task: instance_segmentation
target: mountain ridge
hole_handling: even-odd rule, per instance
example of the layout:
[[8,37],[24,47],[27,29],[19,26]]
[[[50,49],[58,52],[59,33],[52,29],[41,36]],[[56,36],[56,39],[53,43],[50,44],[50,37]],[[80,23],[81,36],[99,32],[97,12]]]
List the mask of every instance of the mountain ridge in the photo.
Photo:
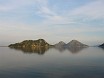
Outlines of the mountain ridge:
[[82,43],[76,40],[73,40],[68,43],[67,44],[68,47],[88,47],[88,45]]
[[76,40],[73,40],[66,44],[65,42],[61,41],[59,43],[52,45],[48,43],[43,39],[40,39],[36,40],[25,40],[19,43],[11,44],[10,43],[9,47],[13,47],[16,48],[14,47],[19,48],[17,47],[21,48],[20,47],[24,48],[29,47],[48,47],[52,46],[57,47],[88,47],[88,45],[82,43]]
[[65,42],[61,41],[58,43],[54,45],[57,47],[88,47],[88,45],[82,43],[76,40],[74,40],[70,41],[70,42],[66,44]]
[[9,47],[15,47],[13,48],[17,47],[15,48],[22,47],[24,48],[29,47],[49,47],[51,45],[48,43],[43,39],[39,39],[37,40],[25,40],[19,43],[11,44],[10,43]]

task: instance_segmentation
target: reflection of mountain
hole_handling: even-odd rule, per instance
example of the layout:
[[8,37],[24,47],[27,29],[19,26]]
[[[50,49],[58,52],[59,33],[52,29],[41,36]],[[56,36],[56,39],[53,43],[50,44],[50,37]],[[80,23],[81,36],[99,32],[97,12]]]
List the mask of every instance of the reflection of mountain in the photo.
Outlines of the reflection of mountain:
[[52,47],[55,48],[56,50],[60,50],[58,51],[62,52],[66,50],[66,47]]
[[70,51],[72,53],[77,53],[86,48],[88,47],[56,47],[54,48],[60,51],[60,52],[64,52],[66,50]]
[[68,47],[70,48],[66,48],[72,53],[77,53],[86,48],[84,47]]
[[[36,53],[40,55],[46,54],[44,53],[50,49],[50,47],[40,47],[34,48],[36,47],[32,48],[31,47],[25,48],[20,48],[16,47],[18,48],[14,47],[16,48],[10,47],[12,49],[19,50],[23,52],[24,53],[33,54],[31,53]],[[51,48],[59,50],[61,52],[65,52],[63,51],[67,50],[72,53],[77,53],[86,48],[84,47],[51,47]]]
[[29,53],[27,54],[36,53],[40,55],[42,55],[50,48],[48,47],[35,47],[37,48],[33,47],[21,48],[16,47],[18,48],[14,47],[16,48],[12,48],[10,49],[20,50],[24,53]]
[[[9,47],[12,49],[19,50],[23,52],[24,53],[30,54],[35,53],[41,55],[45,54],[45,52],[47,52],[50,48],[48,47],[43,47],[31,48],[32,47],[24,48],[15,48]],[[51,48],[56,49],[60,51],[61,52],[65,52],[63,51],[67,50],[72,53],[77,53],[84,49],[84,47],[51,47]]]

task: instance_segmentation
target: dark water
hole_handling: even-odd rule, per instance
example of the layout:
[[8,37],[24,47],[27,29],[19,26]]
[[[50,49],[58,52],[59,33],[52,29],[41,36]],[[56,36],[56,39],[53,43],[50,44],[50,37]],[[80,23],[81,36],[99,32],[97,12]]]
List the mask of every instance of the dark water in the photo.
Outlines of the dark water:
[[13,49],[6,47],[0,47],[0,78],[104,78],[104,49],[99,48],[95,47],[83,48],[85,49],[79,48],[71,48],[67,49],[61,48],[40,49],[36,50],[28,49],[27,50],[21,49]]

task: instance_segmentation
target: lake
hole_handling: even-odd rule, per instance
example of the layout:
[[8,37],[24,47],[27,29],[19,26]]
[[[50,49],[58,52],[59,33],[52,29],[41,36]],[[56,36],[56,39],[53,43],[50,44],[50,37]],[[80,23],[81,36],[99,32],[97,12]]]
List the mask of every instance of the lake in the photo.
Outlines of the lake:
[[0,78],[104,78],[104,49],[97,47],[92,47],[80,49],[81,48],[74,48],[70,49],[58,48],[42,49],[38,50],[32,50],[26,49],[28,50],[20,49],[14,49],[7,47],[0,47]]

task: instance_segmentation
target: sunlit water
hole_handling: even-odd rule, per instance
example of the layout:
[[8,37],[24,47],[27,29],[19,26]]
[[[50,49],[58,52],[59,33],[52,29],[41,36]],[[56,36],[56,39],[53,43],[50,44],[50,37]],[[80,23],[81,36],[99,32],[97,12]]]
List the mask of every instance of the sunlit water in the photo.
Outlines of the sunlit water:
[[96,47],[92,47],[81,49],[82,50],[76,49],[59,49],[51,48],[45,51],[33,52],[25,51],[21,50],[11,49],[7,47],[0,47],[0,78],[104,78],[104,49],[103,49]]

